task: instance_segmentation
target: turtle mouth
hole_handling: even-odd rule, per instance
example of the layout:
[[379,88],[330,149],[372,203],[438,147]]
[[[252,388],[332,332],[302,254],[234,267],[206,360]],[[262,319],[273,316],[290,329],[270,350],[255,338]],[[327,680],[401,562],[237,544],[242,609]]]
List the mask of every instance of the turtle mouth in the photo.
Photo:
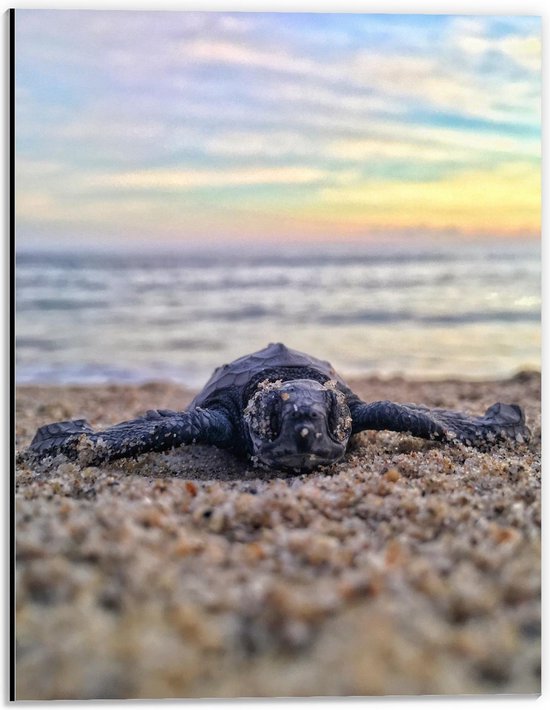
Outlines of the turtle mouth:
[[285,470],[290,470],[296,472],[308,472],[316,468],[323,466],[329,466],[335,463],[342,458],[344,454],[344,449],[337,456],[324,454],[308,453],[298,453],[291,451],[287,453],[279,453],[275,455],[274,453],[263,452],[258,455],[258,460],[262,463],[270,468],[279,468]]

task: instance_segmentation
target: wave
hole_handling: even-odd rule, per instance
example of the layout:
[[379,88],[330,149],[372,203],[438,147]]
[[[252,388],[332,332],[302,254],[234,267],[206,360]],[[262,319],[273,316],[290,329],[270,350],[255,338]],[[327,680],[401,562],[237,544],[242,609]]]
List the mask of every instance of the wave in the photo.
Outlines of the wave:
[[[242,249],[171,254],[51,254],[28,253],[17,255],[16,302],[18,381],[141,381],[161,377],[186,378],[195,385],[221,362],[279,340],[332,361],[337,368],[368,368],[380,371],[391,366],[406,372],[426,371],[426,354],[444,373],[461,373],[466,359],[469,370],[493,376],[497,354],[501,373],[529,365],[538,366],[540,326],[540,251],[537,243],[497,247],[456,245],[430,249],[334,246],[319,248],[281,246],[279,250]],[[406,359],[398,357],[400,350],[387,339],[409,340]]]

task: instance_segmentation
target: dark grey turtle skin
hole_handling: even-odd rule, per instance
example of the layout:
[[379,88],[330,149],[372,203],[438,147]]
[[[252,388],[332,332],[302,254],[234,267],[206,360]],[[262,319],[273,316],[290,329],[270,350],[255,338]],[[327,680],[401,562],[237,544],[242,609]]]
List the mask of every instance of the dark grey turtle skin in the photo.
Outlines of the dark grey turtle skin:
[[84,419],[52,423],[39,428],[28,450],[30,455],[40,459],[61,454],[74,459],[84,447],[89,465],[150,452],[163,452],[182,445],[199,443],[217,446],[266,467],[306,472],[320,466],[333,464],[344,456],[352,435],[365,430],[388,430],[408,433],[417,437],[481,447],[504,440],[527,441],[529,436],[522,409],[514,404],[495,403],[481,416],[477,417],[457,412],[411,404],[399,404],[388,401],[364,402],[353,393],[329,363],[289,348],[280,343],[271,343],[264,349],[217,368],[203,389],[184,411],[150,410],[144,416],[95,432]]

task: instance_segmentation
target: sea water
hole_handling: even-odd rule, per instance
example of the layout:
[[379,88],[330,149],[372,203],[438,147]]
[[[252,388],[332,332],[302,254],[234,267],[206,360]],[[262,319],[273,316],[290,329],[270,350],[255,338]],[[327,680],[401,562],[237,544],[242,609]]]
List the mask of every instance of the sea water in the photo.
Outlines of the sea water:
[[522,369],[540,368],[540,245],[535,242],[496,242],[480,244],[406,245],[294,245],[197,248],[107,252],[20,252],[16,259],[16,380],[21,383],[74,383],[139,382],[168,379],[199,388],[215,367],[276,340],[329,361],[344,375],[377,374],[388,376],[398,374],[416,378],[495,378],[509,376]]

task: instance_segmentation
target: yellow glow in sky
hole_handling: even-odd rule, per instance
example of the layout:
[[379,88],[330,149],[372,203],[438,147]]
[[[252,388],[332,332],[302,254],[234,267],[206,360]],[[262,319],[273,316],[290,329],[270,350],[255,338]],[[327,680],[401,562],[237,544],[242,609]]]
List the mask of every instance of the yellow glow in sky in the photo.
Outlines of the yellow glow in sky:
[[451,229],[459,226],[465,232],[536,234],[540,229],[541,194],[539,168],[531,164],[516,164],[485,171],[470,171],[444,179],[418,182],[370,181],[359,186],[330,188],[323,191],[321,205],[312,208],[309,214],[314,218],[317,211],[337,217],[342,223],[363,224],[367,227],[425,227],[429,229]]

